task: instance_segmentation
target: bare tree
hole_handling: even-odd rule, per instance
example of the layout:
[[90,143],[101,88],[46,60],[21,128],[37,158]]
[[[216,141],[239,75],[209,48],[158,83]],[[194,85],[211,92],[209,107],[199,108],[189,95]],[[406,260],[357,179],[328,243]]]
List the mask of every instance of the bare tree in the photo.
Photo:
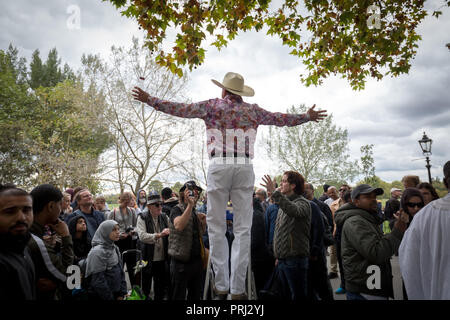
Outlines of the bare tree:
[[[333,122],[333,116],[329,115],[325,120],[318,123],[308,123],[298,126],[281,128],[272,126],[269,129],[269,135],[263,139],[265,144],[267,153],[271,159],[276,161],[281,169],[286,169],[300,172],[305,178],[306,181],[313,183],[323,183],[330,180],[347,181],[353,181],[355,177],[359,174],[359,168],[358,161],[350,159],[348,144],[349,144],[348,134],[347,130],[336,126]],[[290,108],[287,112],[296,114],[306,112],[307,108],[303,105]]]
[[110,59],[106,62],[98,56],[90,55],[82,57],[83,69],[82,77],[88,82],[94,82],[103,89],[108,107],[105,111],[113,138],[113,147],[101,157],[103,170],[99,178],[105,183],[118,185],[121,192],[129,188],[136,194],[138,190],[147,187],[153,179],[165,180],[164,177],[171,174],[191,157],[181,147],[181,143],[187,139],[194,123],[158,112],[145,104],[133,101],[131,94],[132,87],[137,85],[140,77],[144,78],[143,87],[149,94],[166,100],[185,101],[184,92],[187,81],[186,77],[180,78],[155,63],[153,58],[148,50],[142,49],[137,39],[133,38],[130,48],[112,47]]
[[194,180],[199,183],[202,187],[206,188],[207,184],[207,179],[208,159],[206,141],[205,127],[204,123],[200,120],[195,120],[194,125],[196,128],[196,130],[190,133],[189,141],[183,143],[187,150],[190,150],[191,156],[187,161],[182,163],[179,169],[180,175],[184,177],[187,180]]

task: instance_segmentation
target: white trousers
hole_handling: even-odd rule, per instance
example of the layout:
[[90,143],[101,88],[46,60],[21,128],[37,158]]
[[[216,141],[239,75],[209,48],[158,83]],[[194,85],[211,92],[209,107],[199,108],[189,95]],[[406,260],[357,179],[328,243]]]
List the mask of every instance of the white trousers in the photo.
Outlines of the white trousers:
[[[230,291],[231,294],[241,294],[245,292],[245,286],[246,274],[249,262],[250,242],[251,240],[250,235],[252,223],[253,211],[253,206],[252,199],[255,176],[253,170],[253,165],[249,164],[244,165],[240,164],[217,164],[211,162],[208,169],[207,182],[207,219],[211,261],[213,269],[215,273],[215,286],[218,291]],[[228,243],[225,235],[226,231],[226,209],[229,198],[231,198],[233,209],[233,232],[235,237],[232,244],[231,255],[231,275],[229,275],[229,252]]]

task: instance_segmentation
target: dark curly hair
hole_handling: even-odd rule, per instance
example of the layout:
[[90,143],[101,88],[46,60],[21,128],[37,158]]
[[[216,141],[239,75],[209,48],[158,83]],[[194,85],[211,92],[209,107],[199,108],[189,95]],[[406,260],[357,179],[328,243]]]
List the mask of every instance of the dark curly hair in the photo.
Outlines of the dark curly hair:
[[423,204],[424,202],[423,196],[419,189],[415,188],[406,188],[403,193],[401,199],[401,206],[406,213],[411,216],[409,212],[409,208],[407,207],[406,203],[408,203],[411,198],[415,196],[419,197],[421,200]]
[[305,181],[304,177],[299,173],[294,171],[287,171],[282,174],[287,176],[287,179],[290,184],[295,184],[296,186],[294,190],[294,194],[295,193],[298,195],[303,195],[304,191],[304,187]]
[[431,184],[426,182],[421,182],[423,183],[418,184],[416,188],[419,189],[427,189],[431,194],[433,198],[433,200],[439,199],[439,195],[437,193],[435,189]]

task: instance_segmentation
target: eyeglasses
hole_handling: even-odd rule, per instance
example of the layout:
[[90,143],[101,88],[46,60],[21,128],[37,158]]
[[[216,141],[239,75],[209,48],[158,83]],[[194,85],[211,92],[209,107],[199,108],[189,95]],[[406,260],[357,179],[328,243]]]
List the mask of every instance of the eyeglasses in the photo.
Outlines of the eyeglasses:
[[159,207],[162,205],[159,203],[154,203],[156,204],[150,204],[156,206],[154,207]]
[[417,203],[409,202],[405,204],[407,205],[407,206],[411,208],[418,207],[418,208],[422,208],[424,207],[424,203],[421,202]]

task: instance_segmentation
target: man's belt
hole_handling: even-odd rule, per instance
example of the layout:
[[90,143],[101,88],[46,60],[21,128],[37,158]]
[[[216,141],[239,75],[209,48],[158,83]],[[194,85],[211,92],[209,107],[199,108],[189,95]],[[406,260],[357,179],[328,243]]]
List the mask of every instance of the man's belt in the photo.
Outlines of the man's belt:
[[211,158],[224,158],[228,157],[241,158],[249,158],[249,154],[248,153],[242,154],[236,152],[232,153],[231,154],[227,156],[227,153],[225,152],[221,153],[223,154],[218,153],[217,156],[214,149],[211,153]]

